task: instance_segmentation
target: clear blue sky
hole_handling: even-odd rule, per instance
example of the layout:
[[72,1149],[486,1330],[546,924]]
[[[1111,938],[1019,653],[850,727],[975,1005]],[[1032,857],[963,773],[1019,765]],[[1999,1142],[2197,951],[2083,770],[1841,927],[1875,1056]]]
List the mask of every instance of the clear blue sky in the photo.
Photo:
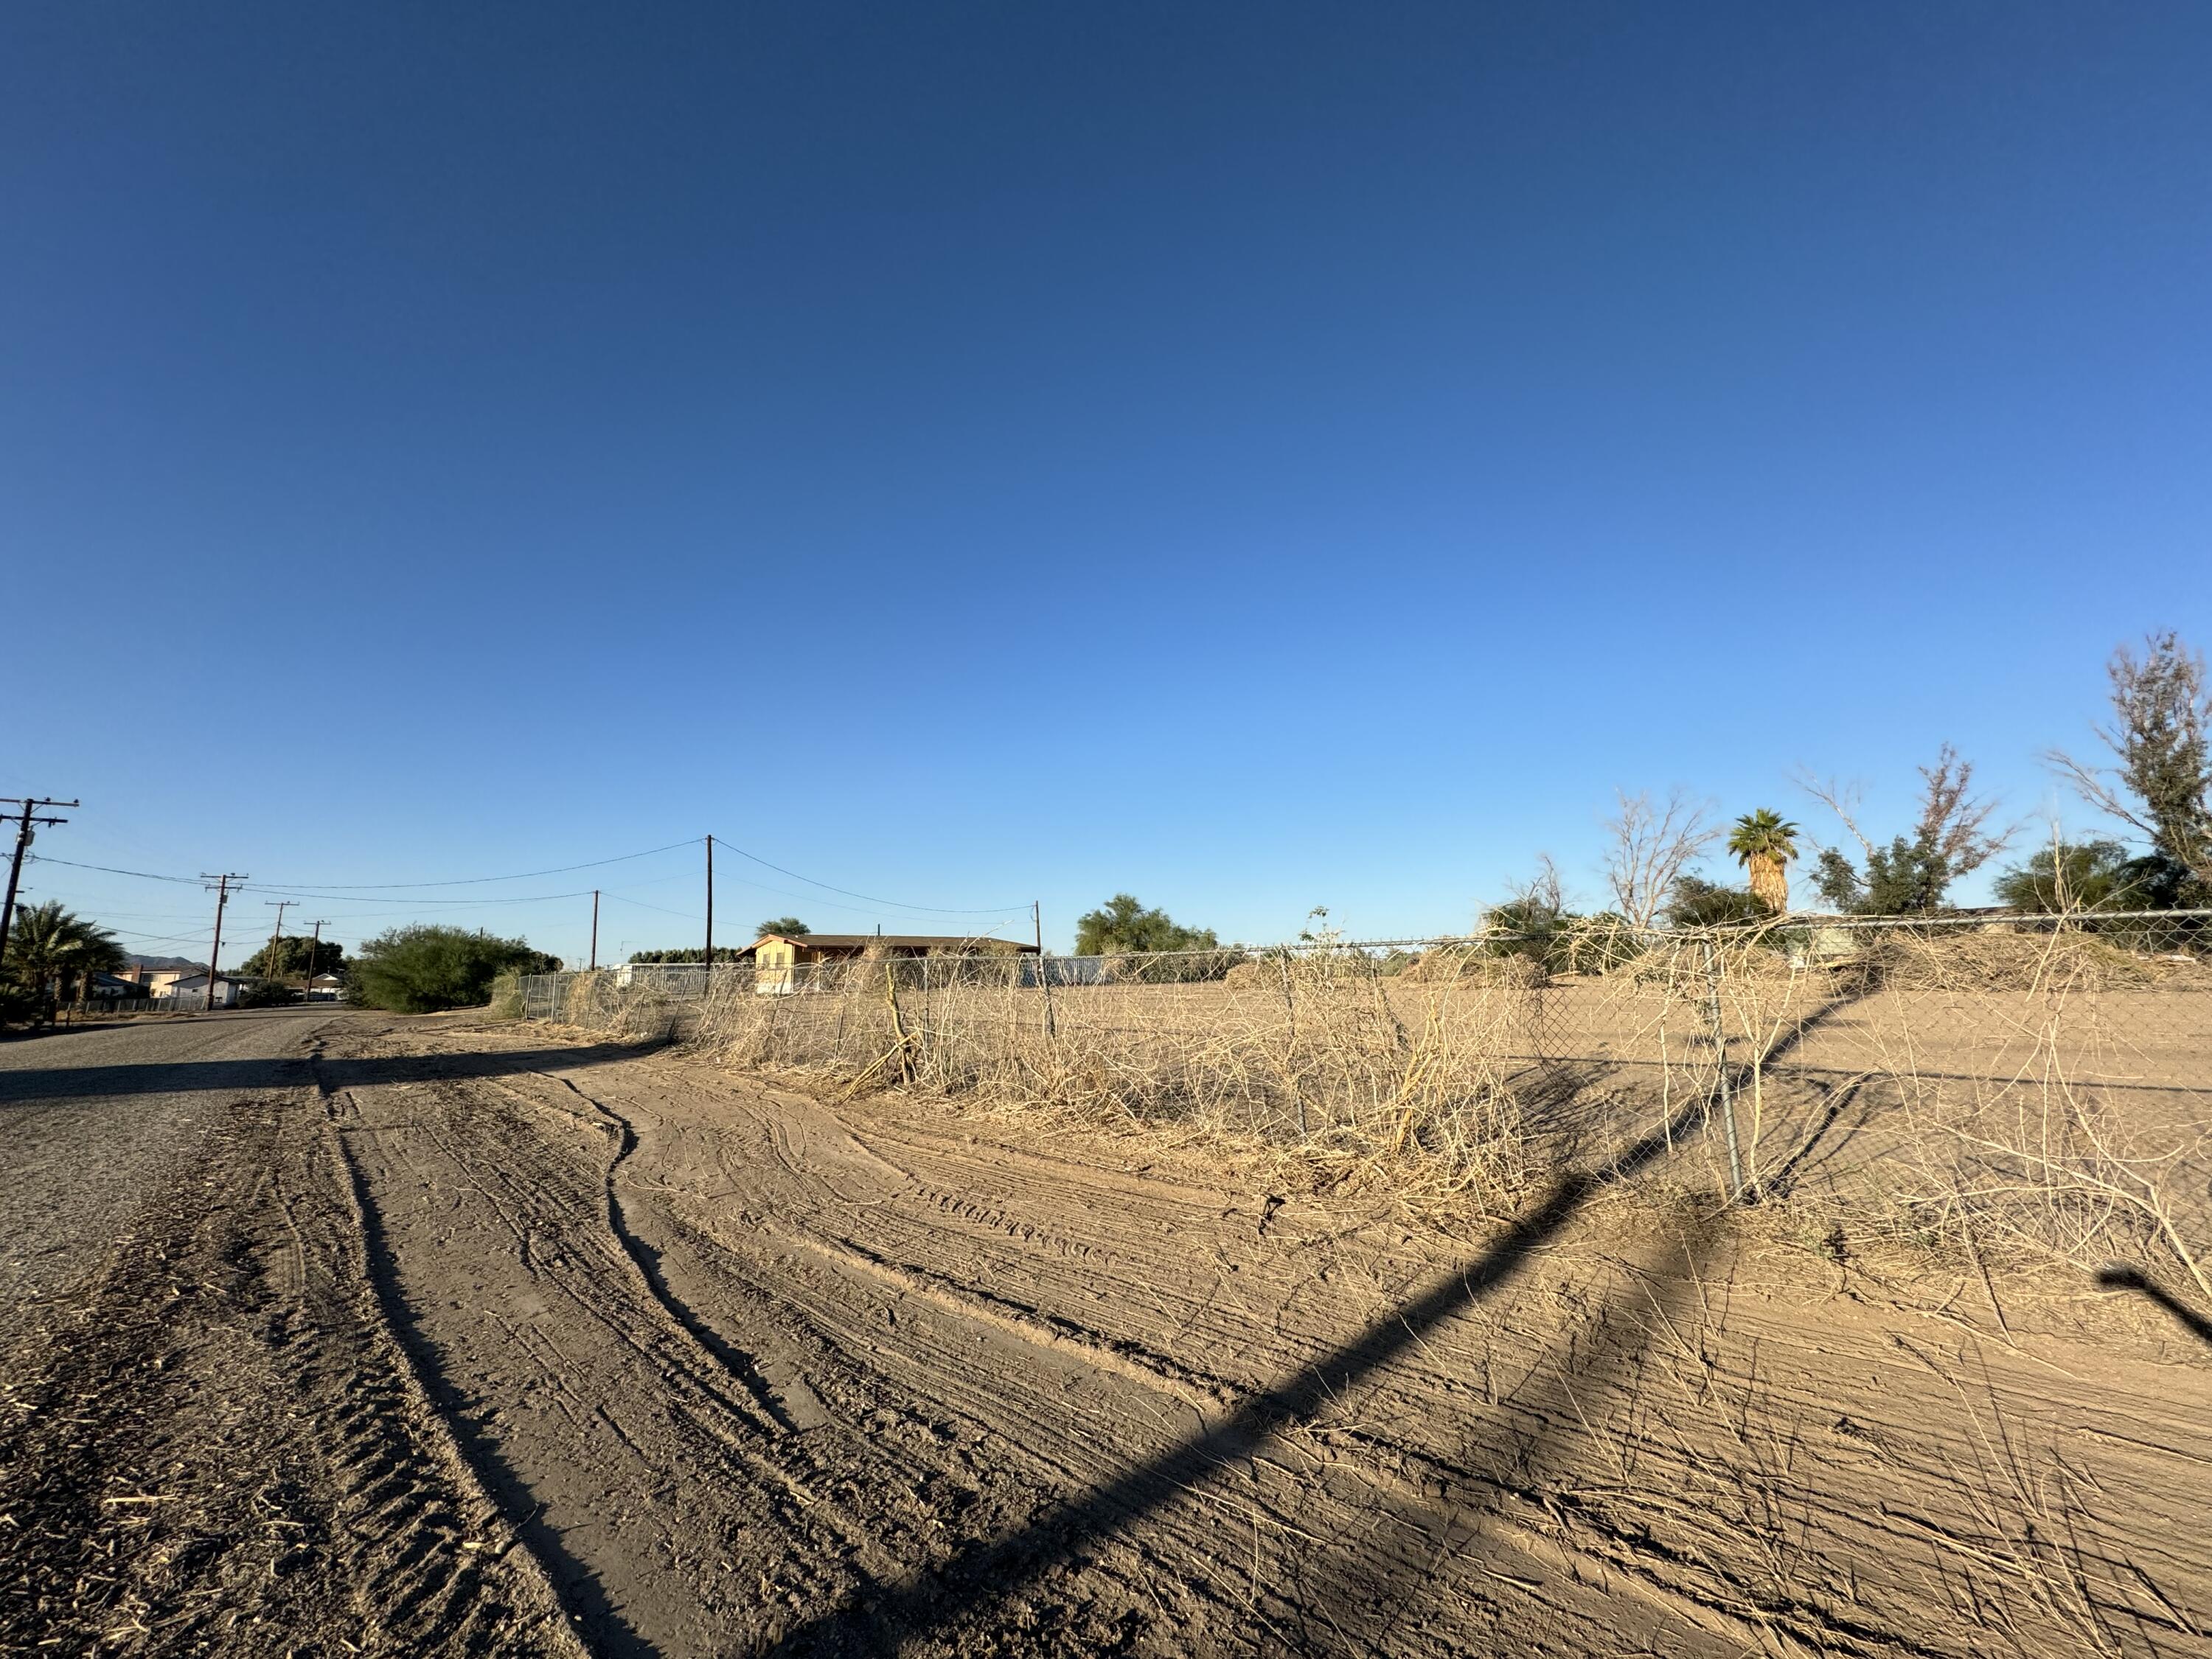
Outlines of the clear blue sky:
[[[1611,791],[1686,784],[1731,815],[1764,804],[1834,832],[1789,781],[1797,768],[1865,779],[1875,828],[1902,828],[1917,763],[1953,739],[2022,815],[2057,799],[2037,750],[2085,737],[2112,647],[2161,624],[2212,645],[2212,7],[1591,5],[133,5],[20,3],[0,21],[1,789],[85,798],[42,852],[133,869],[348,885],[528,871],[715,834],[823,882],[931,906],[1044,902],[1049,937],[1117,888],[1237,938],[1284,937],[1319,902],[1364,936],[1455,928],[1548,849],[1589,901]],[[581,954],[586,906],[480,900],[607,887],[603,949],[690,942],[699,887],[693,848],[570,878],[318,903],[349,944],[390,921],[441,915]],[[205,933],[198,891],[41,865],[32,884],[149,941]],[[732,855],[717,893],[726,936],[785,909],[830,927],[933,928],[925,915],[760,890]]]

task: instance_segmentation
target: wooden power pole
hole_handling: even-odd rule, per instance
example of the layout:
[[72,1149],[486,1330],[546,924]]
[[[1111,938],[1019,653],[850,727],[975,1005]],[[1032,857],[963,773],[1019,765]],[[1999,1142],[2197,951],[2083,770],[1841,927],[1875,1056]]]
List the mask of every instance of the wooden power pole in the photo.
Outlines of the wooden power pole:
[[272,981],[279,975],[278,958],[282,937],[282,925],[284,911],[296,904],[298,901],[264,901],[264,904],[272,906],[276,909],[276,923],[268,951],[265,966],[268,975]]
[[217,893],[213,944],[210,959],[205,1010],[211,1012],[215,1007],[219,980],[219,960],[223,916],[232,883],[245,881],[250,878],[236,872],[227,872],[215,876],[203,875],[203,881],[213,884],[211,890]]
[[4,798],[0,804],[21,806],[17,834],[6,886],[4,902],[0,902],[0,959],[4,959],[5,948],[12,922],[12,915],[17,896],[21,863],[34,837],[33,824],[58,825],[68,821],[58,817],[35,815],[35,809],[41,806],[79,807],[79,800],[63,801],[45,798],[28,799]]
[[706,836],[705,963],[707,971],[706,987],[710,991],[714,944],[713,917],[714,914],[713,837],[710,834]]
[[318,919],[313,924],[313,937],[303,975],[302,995],[303,1005],[313,1000],[313,986],[316,962],[319,951],[319,939],[320,928],[328,923],[327,919]]
[[593,890],[590,948],[588,970],[596,970],[596,947],[599,926],[600,896],[600,890]]

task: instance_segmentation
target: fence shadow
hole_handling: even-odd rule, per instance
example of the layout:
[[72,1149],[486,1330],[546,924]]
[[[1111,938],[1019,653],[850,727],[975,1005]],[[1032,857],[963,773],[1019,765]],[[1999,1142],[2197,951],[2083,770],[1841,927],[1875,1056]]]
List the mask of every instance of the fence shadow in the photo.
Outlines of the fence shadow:
[[2151,1279],[2137,1267],[2122,1263],[2111,1263],[2100,1269],[2095,1281],[2100,1288],[2130,1291],[2165,1311],[2200,1341],[2212,1346],[2212,1320],[2194,1310]]
[[874,1587],[862,1601],[825,1613],[787,1635],[770,1652],[785,1659],[804,1655],[895,1651],[976,1608],[1008,1596],[1101,1535],[1127,1528],[1228,1464],[1255,1455],[1279,1430],[1315,1414],[1347,1387],[1419,1344],[1431,1328],[1508,1283],[1540,1248],[1554,1240],[1596,1191],[1636,1173],[1698,1127],[1707,1105],[1700,1099],[1608,1161],[1602,1173],[1571,1172],[1557,1180],[1545,1198],[1476,1258],[1304,1370],[1255,1395],[1220,1421],[1097,1488],[1054,1506],[1011,1534],[969,1545],[939,1568],[899,1585]]

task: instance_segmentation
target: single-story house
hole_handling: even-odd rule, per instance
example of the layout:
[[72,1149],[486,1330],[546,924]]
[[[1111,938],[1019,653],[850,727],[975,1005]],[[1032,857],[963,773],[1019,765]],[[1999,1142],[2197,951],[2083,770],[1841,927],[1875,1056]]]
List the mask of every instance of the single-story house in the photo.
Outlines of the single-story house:
[[[149,990],[146,994],[157,997],[176,997],[189,1004],[206,1006],[209,976],[205,969],[194,972],[164,972],[152,976],[155,980],[169,981],[161,988]],[[217,978],[212,1006],[220,1008],[234,1006],[244,992],[260,982],[258,979],[223,974]]]
[[344,982],[343,975],[327,972],[314,975],[309,983],[307,992],[307,1000],[333,1001],[339,1000],[343,991]]
[[761,937],[741,953],[754,962],[756,994],[782,994],[796,990],[810,978],[807,970],[828,963],[969,956],[1035,957],[1038,954],[1036,945],[994,939],[954,936],[901,936],[878,934],[770,934]]

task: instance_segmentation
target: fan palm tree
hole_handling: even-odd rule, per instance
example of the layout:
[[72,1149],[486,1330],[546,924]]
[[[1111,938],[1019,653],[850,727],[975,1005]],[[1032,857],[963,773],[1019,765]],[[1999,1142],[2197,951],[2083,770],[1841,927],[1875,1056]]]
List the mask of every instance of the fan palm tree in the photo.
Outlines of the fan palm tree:
[[88,988],[94,973],[115,970],[125,965],[125,952],[112,933],[68,910],[56,900],[20,909],[9,938],[5,975],[34,994],[59,1000],[73,984]]
[[1772,912],[1778,915],[1788,911],[1789,897],[1786,864],[1795,857],[1797,825],[1762,807],[1735,820],[1725,846],[1747,870],[1749,885],[1754,896]]

